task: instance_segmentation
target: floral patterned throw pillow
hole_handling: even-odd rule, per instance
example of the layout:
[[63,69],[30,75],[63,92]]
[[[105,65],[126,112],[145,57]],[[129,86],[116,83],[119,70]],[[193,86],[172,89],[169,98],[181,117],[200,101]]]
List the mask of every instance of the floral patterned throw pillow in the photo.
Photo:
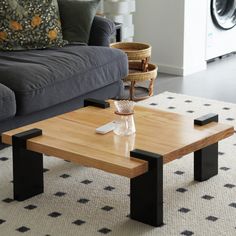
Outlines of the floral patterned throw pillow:
[[16,50],[35,49],[39,49],[51,47],[61,47],[65,45],[67,41],[63,41],[62,31],[57,0],[0,0],[0,50]]

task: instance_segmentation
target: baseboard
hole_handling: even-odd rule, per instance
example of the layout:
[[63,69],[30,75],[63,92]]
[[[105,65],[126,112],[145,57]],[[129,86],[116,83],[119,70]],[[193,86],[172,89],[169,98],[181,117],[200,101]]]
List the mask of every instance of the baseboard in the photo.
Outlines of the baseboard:
[[207,63],[205,62],[200,65],[195,66],[190,68],[176,67],[177,66],[168,65],[158,64],[157,62],[158,68],[158,72],[163,73],[174,75],[181,76],[185,76],[193,74],[201,71],[206,70],[207,66]]
[[170,65],[158,64],[157,62],[158,68],[158,72],[163,73],[175,75],[182,76],[184,75],[184,71],[183,68],[179,67],[177,67]]

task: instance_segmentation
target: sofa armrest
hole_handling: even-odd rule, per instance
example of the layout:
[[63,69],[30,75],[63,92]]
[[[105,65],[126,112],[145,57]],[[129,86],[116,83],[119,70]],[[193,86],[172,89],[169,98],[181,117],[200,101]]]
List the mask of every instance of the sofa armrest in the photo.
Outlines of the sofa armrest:
[[110,42],[110,38],[115,32],[116,31],[114,22],[110,20],[99,16],[95,16],[91,29],[89,43],[89,45],[100,46],[109,46]]

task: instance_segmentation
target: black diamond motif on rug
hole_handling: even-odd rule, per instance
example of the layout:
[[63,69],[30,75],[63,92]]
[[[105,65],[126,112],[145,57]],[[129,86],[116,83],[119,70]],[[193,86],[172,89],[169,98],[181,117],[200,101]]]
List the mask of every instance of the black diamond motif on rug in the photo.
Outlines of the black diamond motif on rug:
[[218,218],[214,216],[209,216],[205,219],[213,222],[214,222],[218,220]]
[[82,181],[81,182],[81,183],[86,184],[86,185],[92,183],[93,181],[87,179]]
[[25,226],[23,226],[16,229],[16,230],[22,233],[26,232],[30,230],[31,229]]
[[50,212],[52,213],[48,214],[48,216],[55,218],[61,216],[62,214],[58,212]]
[[6,161],[10,158],[5,157],[0,157],[0,161]]
[[76,225],[81,225],[87,222],[84,221],[79,219],[77,220],[76,220],[73,222],[72,223]]
[[210,200],[214,198],[214,197],[209,195],[205,195],[201,197],[206,200]]
[[190,236],[194,234],[192,231],[184,230],[186,231],[181,232],[181,235]]
[[1,200],[6,203],[10,203],[14,201],[14,199],[8,198]]
[[229,206],[232,207],[236,208],[236,203],[230,203]]
[[174,99],[174,97],[170,96],[168,97],[166,98],[171,100],[172,99]]
[[169,109],[175,109],[176,107],[171,106],[169,107],[167,108]]
[[6,222],[6,220],[0,219],[0,224],[4,224],[2,223]]
[[111,230],[107,228],[105,228],[105,227],[100,229],[97,231],[103,234],[109,234],[107,233],[111,232]]
[[78,202],[84,204],[88,203],[90,200],[88,199],[82,198],[77,201]]
[[175,171],[174,173],[178,175],[183,175],[185,173],[182,171]]
[[230,117],[225,119],[228,121],[234,121],[235,119]]
[[44,173],[49,171],[49,169],[45,168],[43,168],[43,171]]
[[191,209],[185,208],[180,208],[178,211],[182,213],[188,213],[190,210]]
[[235,187],[235,185],[233,184],[225,184],[224,187],[229,188],[230,188],[230,189]]
[[38,207],[34,205],[32,205],[31,204],[26,206],[23,208],[30,210],[32,210]]
[[186,100],[183,102],[188,103],[192,103],[192,100]]
[[205,104],[203,105],[205,106],[210,106],[212,105],[207,103]]
[[65,195],[67,194],[64,192],[59,192],[61,191],[57,192],[53,195],[60,197],[61,197]]
[[221,108],[224,110],[230,110],[232,108],[226,107]]
[[65,179],[71,177],[69,174],[64,174],[60,175],[60,177]]
[[179,188],[175,190],[178,192],[179,192],[183,193],[189,190],[185,189],[186,188]]
[[222,167],[219,169],[226,171],[230,169],[231,168],[226,167]]
[[156,103],[151,103],[148,105],[155,106],[159,104]]
[[105,206],[101,208],[102,210],[106,211],[110,211],[114,208],[110,206]]
[[116,188],[111,186],[106,186],[104,189],[104,190],[108,191],[112,191]]
[[219,150],[218,155],[224,155],[226,153],[222,152],[220,152]]
[[195,113],[194,112],[193,110],[189,110],[185,112],[191,113]]

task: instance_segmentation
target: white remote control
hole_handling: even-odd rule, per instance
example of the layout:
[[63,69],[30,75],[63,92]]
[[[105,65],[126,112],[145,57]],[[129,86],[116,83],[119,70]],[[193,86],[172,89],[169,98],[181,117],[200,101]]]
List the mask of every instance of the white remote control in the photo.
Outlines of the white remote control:
[[115,128],[115,121],[111,121],[113,122],[110,122],[104,125],[97,128],[96,129],[96,133],[103,134],[105,134],[109,132],[114,130]]

